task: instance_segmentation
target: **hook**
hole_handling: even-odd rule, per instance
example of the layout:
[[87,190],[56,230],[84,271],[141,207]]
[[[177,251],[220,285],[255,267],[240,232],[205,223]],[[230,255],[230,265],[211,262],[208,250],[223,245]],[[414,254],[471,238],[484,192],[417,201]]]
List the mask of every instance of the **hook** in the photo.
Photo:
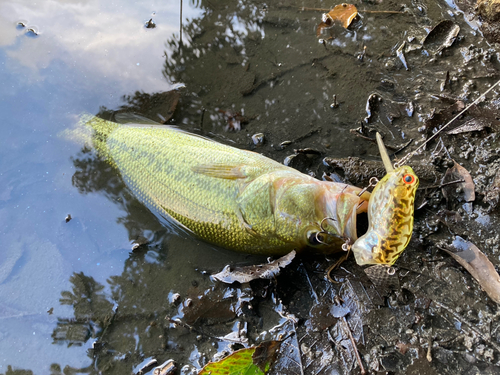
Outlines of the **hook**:
[[370,187],[374,187],[380,181],[376,178],[378,177],[371,177],[369,181],[369,184],[358,193],[358,196],[360,196],[366,192]]

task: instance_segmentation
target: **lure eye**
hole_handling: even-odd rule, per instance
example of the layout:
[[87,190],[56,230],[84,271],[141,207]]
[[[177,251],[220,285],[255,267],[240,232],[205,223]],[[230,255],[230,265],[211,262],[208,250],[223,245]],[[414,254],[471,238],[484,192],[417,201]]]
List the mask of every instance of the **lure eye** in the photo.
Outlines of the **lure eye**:
[[404,183],[408,184],[412,184],[415,180],[415,177],[414,176],[410,174],[405,174],[407,175],[404,175],[403,179]]

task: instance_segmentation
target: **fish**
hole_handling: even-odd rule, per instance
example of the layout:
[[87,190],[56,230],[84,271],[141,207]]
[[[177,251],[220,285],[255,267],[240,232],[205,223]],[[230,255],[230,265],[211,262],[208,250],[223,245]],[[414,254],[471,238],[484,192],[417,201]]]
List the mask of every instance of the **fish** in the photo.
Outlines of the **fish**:
[[[161,125],[136,115],[121,114],[117,118],[121,124],[96,117],[81,118],[86,127],[92,129],[92,142],[98,154],[116,168],[132,193],[162,220],[175,225],[214,245],[247,253],[266,255],[284,255],[293,250],[302,251],[306,250],[327,254],[351,248],[359,264],[388,264],[388,259],[395,260],[393,246],[401,252],[401,241],[407,244],[408,218],[414,211],[400,209],[406,201],[400,197],[401,186],[406,187],[404,176],[411,175],[419,183],[415,174],[406,169],[402,180],[398,169],[387,174],[377,185],[372,194],[361,188],[342,183],[322,181],[293,169],[255,152],[235,148],[172,126]],[[368,211],[369,231],[358,239],[356,225],[357,215]],[[395,240],[395,227],[404,238]],[[400,202],[395,206],[394,194]],[[380,222],[387,229],[381,231]],[[386,246],[390,242],[398,245]]]

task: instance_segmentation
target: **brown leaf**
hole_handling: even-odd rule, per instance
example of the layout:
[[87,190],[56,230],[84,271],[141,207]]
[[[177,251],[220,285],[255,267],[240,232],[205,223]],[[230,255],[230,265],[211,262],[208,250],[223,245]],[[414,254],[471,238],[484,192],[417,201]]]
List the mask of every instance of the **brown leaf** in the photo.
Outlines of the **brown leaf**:
[[410,346],[409,344],[401,342],[398,342],[396,345],[397,350],[402,354],[405,355],[408,350]]
[[435,54],[439,53],[445,48],[450,47],[453,43],[458,35],[460,28],[457,24],[450,20],[444,20],[435,26],[426,37],[423,43],[424,48]]
[[266,372],[269,365],[275,362],[276,355],[279,348],[282,342],[280,341],[266,341],[257,346],[252,356],[253,363],[258,367],[264,372]]
[[500,305],[500,276],[496,271],[493,265],[489,260],[484,253],[479,250],[474,244],[458,236],[456,236],[451,246],[448,246],[448,249],[442,249],[449,254],[469,272],[478,282],[482,288],[488,295],[493,300]]
[[443,194],[447,201],[453,196],[457,197],[457,188],[461,188],[463,195],[460,197],[466,202],[471,202],[475,200],[475,187],[471,176],[469,172],[463,167],[454,161],[454,166],[448,169],[444,176],[442,180],[442,184],[449,182],[460,180],[465,181],[454,184],[451,184],[443,187],[442,190]]
[[321,22],[317,29],[317,36],[319,37],[323,29],[326,28],[332,27],[335,21],[339,21],[344,28],[348,28],[351,23],[358,14],[356,6],[352,4],[343,3],[336,6],[331,10],[327,13],[323,14],[323,22]]
[[220,272],[211,276],[214,278],[225,283],[231,284],[235,282],[245,283],[259,278],[264,279],[270,279],[278,275],[281,269],[288,265],[294,258],[297,252],[293,251],[288,254],[274,261],[267,264],[242,267],[237,267],[233,269],[229,266],[227,266]]
[[480,131],[486,128],[490,128],[490,123],[488,120],[480,118],[475,118],[471,120],[470,120],[459,126],[447,132],[447,134],[459,134],[471,132],[476,131]]

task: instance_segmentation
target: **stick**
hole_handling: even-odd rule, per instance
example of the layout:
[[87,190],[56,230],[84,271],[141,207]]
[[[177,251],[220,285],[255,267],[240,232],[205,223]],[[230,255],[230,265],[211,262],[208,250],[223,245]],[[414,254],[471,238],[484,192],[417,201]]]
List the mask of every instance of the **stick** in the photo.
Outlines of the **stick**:
[[345,317],[345,316],[341,318],[345,326],[345,330],[347,331],[349,337],[355,353],[356,359],[360,368],[361,374],[363,375],[367,374],[365,369],[363,365],[358,351],[357,346],[349,326]]
[[[382,10],[378,11],[360,10],[358,11],[361,12],[367,13],[394,14],[403,14],[407,12],[399,11],[388,11]],[[330,9],[324,8],[317,8],[303,7],[298,8],[302,11],[319,11],[328,12],[332,10],[330,7]]]

